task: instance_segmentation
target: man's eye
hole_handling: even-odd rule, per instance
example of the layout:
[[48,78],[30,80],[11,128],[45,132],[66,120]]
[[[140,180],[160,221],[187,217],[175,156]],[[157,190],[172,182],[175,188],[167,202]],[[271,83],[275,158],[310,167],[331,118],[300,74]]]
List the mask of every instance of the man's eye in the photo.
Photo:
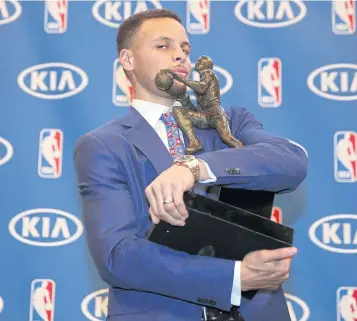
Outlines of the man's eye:
[[165,49],[169,47],[166,45],[158,45],[157,48],[161,49]]
[[183,49],[183,52],[187,55],[191,54],[190,53],[190,51],[186,49]]

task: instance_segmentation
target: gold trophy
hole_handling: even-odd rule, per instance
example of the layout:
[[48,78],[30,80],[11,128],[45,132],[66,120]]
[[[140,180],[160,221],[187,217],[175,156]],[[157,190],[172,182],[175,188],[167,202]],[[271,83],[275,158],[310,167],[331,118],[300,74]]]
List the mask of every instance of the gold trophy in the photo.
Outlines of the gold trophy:
[[185,133],[189,140],[189,145],[186,149],[186,154],[192,154],[203,149],[203,147],[198,139],[194,134],[193,127],[201,129],[210,129],[214,128],[217,132],[219,136],[226,145],[232,148],[239,148],[243,146],[242,142],[235,138],[231,133],[229,125],[229,120],[224,110],[221,105],[220,98],[220,88],[219,81],[213,70],[213,62],[211,58],[207,56],[202,56],[195,62],[195,70],[200,74],[200,80],[196,81],[183,78],[169,69],[161,70],[156,76],[155,81],[157,88],[164,91],[169,91],[175,79],[193,90],[197,101],[197,107],[191,101],[189,95],[184,94],[176,98],[182,105],[182,107],[178,106],[173,107],[173,114],[180,129]]

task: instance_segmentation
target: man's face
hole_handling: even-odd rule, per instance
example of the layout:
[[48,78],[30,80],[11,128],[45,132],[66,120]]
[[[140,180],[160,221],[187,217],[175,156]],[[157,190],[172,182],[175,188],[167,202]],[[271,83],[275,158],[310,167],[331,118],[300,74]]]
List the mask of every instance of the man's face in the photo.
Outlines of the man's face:
[[141,87],[150,92],[162,97],[174,97],[180,94],[185,93],[186,89],[185,85],[175,80],[173,86],[170,90],[170,94],[158,89],[155,84],[155,78],[161,69],[169,69],[175,72],[184,78],[188,78],[191,71],[191,62],[189,58],[190,50],[189,41],[184,27],[178,22],[171,18],[160,18],[156,19],[151,19],[146,21],[141,25],[133,43],[132,52],[134,60],[133,80]]

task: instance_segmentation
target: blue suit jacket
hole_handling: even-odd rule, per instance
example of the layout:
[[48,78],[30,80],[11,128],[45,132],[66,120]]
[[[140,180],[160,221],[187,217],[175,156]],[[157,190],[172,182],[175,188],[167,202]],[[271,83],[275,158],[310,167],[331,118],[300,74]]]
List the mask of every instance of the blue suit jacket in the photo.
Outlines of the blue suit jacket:
[[[208,306],[228,311],[231,307],[231,296],[234,268],[234,261],[215,258],[190,255],[155,244],[145,239],[145,234],[152,224],[149,218],[145,189],[157,176],[173,164],[173,160],[157,134],[134,108],[130,108],[124,118],[114,120],[86,134],[78,140],[75,148],[74,159],[78,183],[83,209],[84,223],[87,234],[89,248],[101,278],[110,285],[108,309],[109,320],[155,321],[201,320],[202,307],[199,302],[203,299],[213,300],[213,304]],[[231,132],[247,146],[241,149],[228,148],[220,139],[215,130],[194,130],[205,150],[197,154],[202,159],[206,161],[217,178],[216,184],[236,186],[248,189],[281,192],[293,191],[305,178],[307,166],[307,157],[301,149],[285,140],[267,133],[253,115],[243,108],[232,108],[226,111],[230,119]],[[273,293],[260,291],[251,301],[242,299],[240,310],[247,321],[260,320],[289,320],[284,293],[280,290]],[[240,168],[242,173],[230,174],[227,168]]]

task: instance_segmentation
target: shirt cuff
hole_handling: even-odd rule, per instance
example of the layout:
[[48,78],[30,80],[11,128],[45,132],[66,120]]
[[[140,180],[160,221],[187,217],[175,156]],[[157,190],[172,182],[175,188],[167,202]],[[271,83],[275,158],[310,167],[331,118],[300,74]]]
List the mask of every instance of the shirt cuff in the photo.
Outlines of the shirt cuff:
[[214,175],[209,166],[204,160],[200,159],[199,160],[203,162],[207,170],[209,177],[210,178],[204,181],[198,181],[201,183],[208,183],[215,182],[217,179],[218,178]]
[[234,273],[234,277],[232,290],[231,299],[231,304],[235,306],[240,306],[241,302],[241,279],[240,275],[241,261],[236,261],[235,264]]

